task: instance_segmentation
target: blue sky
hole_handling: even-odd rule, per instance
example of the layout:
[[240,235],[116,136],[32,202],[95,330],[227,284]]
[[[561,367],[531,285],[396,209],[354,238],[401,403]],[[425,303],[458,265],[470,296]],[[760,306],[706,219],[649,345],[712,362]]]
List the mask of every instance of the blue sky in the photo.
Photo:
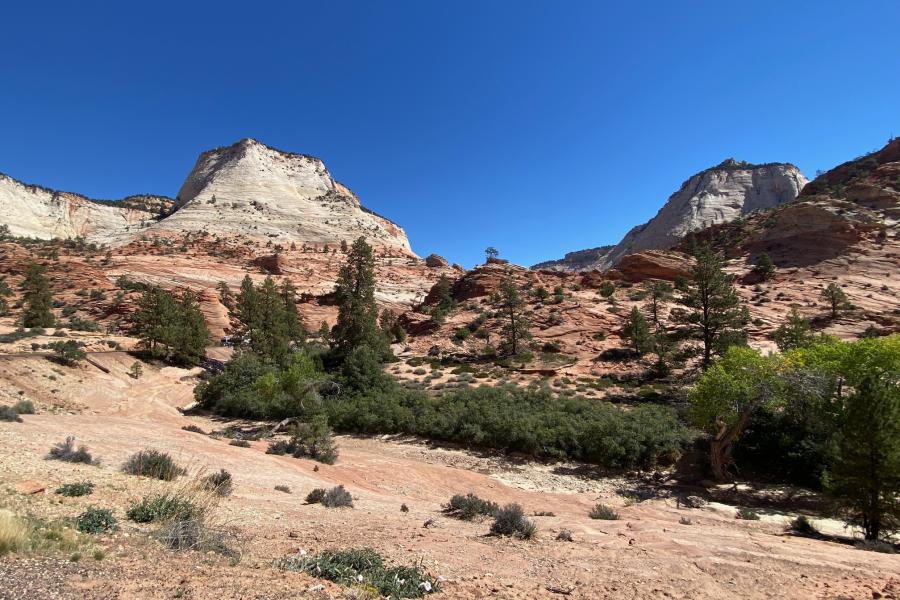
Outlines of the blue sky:
[[468,267],[483,259],[483,248],[491,244],[516,263],[529,264],[577,249],[615,242],[633,225],[649,219],[689,175],[729,157],[757,162],[795,162],[808,176],[883,145],[891,134],[900,135],[900,1],[672,2],[611,3],[564,1],[360,2],[307,3],[116,3],[11,3],[4,7],[4,34],[0,38],[0,171],[23,180],[103,198],[146,192],[174,195],[201,151],[251,136],[273,146],[323,157],[333,175],[356,191],[367,206],[403,224],[417,253],[437,252]]

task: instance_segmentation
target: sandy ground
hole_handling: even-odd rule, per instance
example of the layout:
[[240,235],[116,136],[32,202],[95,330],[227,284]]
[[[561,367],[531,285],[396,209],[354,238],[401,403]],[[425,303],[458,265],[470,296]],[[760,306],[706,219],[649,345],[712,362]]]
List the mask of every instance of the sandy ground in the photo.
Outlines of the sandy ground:
[[[333,466],[265,454],[266,441],[253,442],[250,448],[229,446],[227,441],[180,429],[191,422],[208,431],[225,426],[204,417],[183,417],[175,408],[189,403],[196,372],[146,365],[140,381],[125,374],[133,359],[125,353],[101,355],[110,375],[88,365],[68,369],[41,358],[0,360],[0,382],[6,398],[27,397],[37,402],[38,414],[24,416],[24,423],[0,423],[0,506],[42,516],[74,516],[90,504],[115,508],[122,529],[95,542],[107,551],[105,559],[70,562],[66,556],[10,556],[0,560],[0,598],[351,598],[355,592],[302,574],[280,572],[271,565],[276,558],[300,551],[371,546],[395,563],[420,562],[443,582],[442,598],[900,598],[900,556],[861,551],[845,544],[794,537],[783,532],[786,516],[772,515],[757,521],[734,520],[734,508],[716,503],[699,509],[679,508],[673,498],[660,498],[629,505],[615,491],[627,481],[579,476],[557,466],[522,463],[395,439],[339,437],[341,459]],[[235,492],[218,507],[244,556],[236,566],[221,556],[167,551],[147,535],[149,529],[124,520],[128,503],[151,492],[177,485],[124,475],[117,469],[132,452],[149,447],[168,451],[193,474],[224,468],[234,474]],[[527,542],[486,536],[490,524],[461,522],[443,516],[439,508],[452,494],[468,492],[502,503],[519,502],[528,512],[549,511],[555,516],[534,517],[540,529],[536,541]],[[72,434],[103,461],[98,468],[44,460],[48,447]],[[355,509],[330,509],[302,502],[309,489],[344,484],[355,498]],[[35,481],[52,491],[61,483],[90,478],[97,486],[93,496],[65,499],[51,493],[26,495],[16,489],[25,481]],[[617,508],[623,517],[618,521],[592,521],[586,514],[598,500]],[[573,543],[554,540],[561,529],[573,531]],[[289,485],[292,495],[274,490],[276,485]]]

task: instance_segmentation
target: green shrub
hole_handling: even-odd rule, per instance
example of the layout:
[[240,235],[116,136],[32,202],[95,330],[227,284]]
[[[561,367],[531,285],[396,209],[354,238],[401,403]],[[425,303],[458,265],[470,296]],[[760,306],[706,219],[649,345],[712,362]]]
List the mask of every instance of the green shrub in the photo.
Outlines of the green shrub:
[[345,490],[342,484],[327,491],[323,497],[320,503],[329,508],[353,507],[353,500],[351,494]]
[[459,494],[453,496],[447,504],[442,507],[442,511],[446,514],[453,517],[464,520],[473,520],[480,517],[494,517],[500,508],[496,503],[481,499],[472,493],[470,493],[464,496]]
[[759,512],[752,508],[742,507],[737,510],[735,517],[736,519],[745,520],[759,520],[760,518]]
[[233,446],[246,448],[251,446],[250,442],[246,440],[242,439],[233,439],[229,441],[229,445]]
[[130,520],[140,523],[148,523],[164,519],[171,519],[182,520],[189,519],[199,512],[199,508],[192,502],[175,494],[162,494],[144,498],[138,503],[133,504],[128,510],[126,514]]
[[0,421],[13,422],[23,422],[18,412],[12,407],[8,406],[0,406]]
[[[273,487],[277,491],[283,492],[284,493],[291,494],[292,492],[289,486],[283,485],[277,485]],[[306,500],[309,501],[309,495]]]
[[152,449],[140,451],[132,455],[122,466],[122,471],[128,474],[148,477],[168,481],[186,473],[186,469],[177,465],[168,453],[162,452]]
[[280,560],[277,564],[280,569],[304,572],[346,586],[374,588],[379,597],[388,597],[392,599],[420,598],[428,594],[440,591],[439,582],[428,574],[420,567],[387,567],[381,556],[370,548],[343,551],[327,550],[311,556],[300,554]]
[[527,519],[521,506],[514,503],[505,506],[497,511],[494,517],[495,519],[489,531],[494,535],[513,536],[522,539],[528,540],[533,538],[536,534],[536,526],[533,521]]
[[25,399],[17,402],[10,408],[14,411],[20,415],[25,414],[35,414],[35,408],[33,404],[30,400]]
[[79,463],[91,465],[99,464],[99,460],[94,460],[86,446],[82,445],[76,449],[74,436],[68,436],[64,442],[58,443],[53,446],[48,453],[47,458],[66,462]]
[[601,520],[618,520],[620,517],[616,511],[600,502],[591,509],[588,516],[592,519]]
[[327,491],[323,488],[315,488],[306,496],[305,501],[309,504],[316,504],[321,503]]
[[67,497],[78,497],[92,494],[94,486],[93,482],[87,481],[71,483],[63,485],[56,489],[55,493]]
[[110,510],[91,507],[75,518],[75,526],[77,530],[83,533],[95,534],[113,531],[117,528],[117,521]]
[[230,495],[233,489],[233,479],[231,474],[223,468],[219,472],[210,474],[201,479],[201,483],[202,487],[211,491],[220,496],[226,496]]

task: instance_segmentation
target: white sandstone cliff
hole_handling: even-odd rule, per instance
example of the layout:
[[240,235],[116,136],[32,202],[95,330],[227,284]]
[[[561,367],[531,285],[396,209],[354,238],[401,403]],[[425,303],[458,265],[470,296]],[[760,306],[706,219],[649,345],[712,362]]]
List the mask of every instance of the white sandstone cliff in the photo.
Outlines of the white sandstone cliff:
[[409,242],[402,228],[390,221],[365,209],[351,191],[333,179],[321,160],[314,157],[277,150],[252,139],[244,139],[230,146],[216,149],[202,153],[178,193],[176,211],[151,229],[162,232],[184,232],[201,230],[223,234],[241,234],[291,242],[308,242],[314,244],[334,244],[364,236],[375,246],[397,250],[402,254],[411,255]]

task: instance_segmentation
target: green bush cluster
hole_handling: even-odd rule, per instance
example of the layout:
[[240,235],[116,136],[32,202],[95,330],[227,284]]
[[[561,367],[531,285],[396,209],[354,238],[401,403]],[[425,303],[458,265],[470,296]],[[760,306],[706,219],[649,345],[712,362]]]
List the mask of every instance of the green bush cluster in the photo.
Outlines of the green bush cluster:
[[492,517],[496,515],[499,510],[499,506],[495,503],[490,501],[484,500],[473,494],[471,493],[464,496],[459,494],[452,496],[449,502],[442,507],[442,511],[446,514],[462,520],[474,520],[481,517]]
[[188,520],[197,515],[200,509],[192,502],[175,494],[162,494],[144,498],[139,502],[132,505],[128,510],[126,514],[129,519],[139,523],[148,523],[164,519]]
[[168,481],[186,473],[186,469],[177,465],[168,453],[147,449],[133,454],[122,466],[122,471],[128,474],[148,477]]
[[381,556],[370,548],[345,550],[327,550],[311,556],[299,555],[286,558],[278,562],[279,568],[292,571],[299,571],[347,586],[374,588],[379,597],[388,597],[393,599],[412,598],[420,598],[430,593],[440,591],[439,582],[427,573],[419,566],[410,567],[406,566],[388,567]]
[[55,493],[67,497],[77,497],[89,495],[93,492],[94,484],[89,481],[78,482],[65,484],[56,489]]
[[75,522],[75,526],[77,530],[83,533],[89,533],[93,534],[114,531],[117,527],[117,521],[110,510],[91,507],[76,517]]

